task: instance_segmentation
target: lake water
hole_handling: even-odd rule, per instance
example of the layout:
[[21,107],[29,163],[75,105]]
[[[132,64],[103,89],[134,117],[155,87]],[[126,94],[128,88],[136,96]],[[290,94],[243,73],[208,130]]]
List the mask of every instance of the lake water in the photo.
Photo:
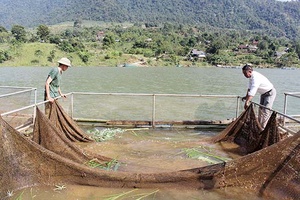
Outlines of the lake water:
[[[174,94],[231,95],[245,96],[248,80],[242,74],[241,69],[231,68],[218,68],[214,67],[208,68],[204,68],[156,67],[138,67],[134,68],[106,67],[73,67],[64,72],[61,89],[64,93],[73,92],[92,92],[115,93],[147,93],[151,94],[156,93]],[[0,86],[12,86],[33,87],[38,89],[38,101],[43,100],[44,82],[51,67],[0,67]],[[277,96],[273,108],[279,112],[283,112],[284,100],[284,92],[299,92],[300,84],[298,80],[300,76],[300,70],[266,69],[254,69],[265,75],[274,85],[277,91]],[[298,113],[289,113],[292,114],[299,114],[298,109],[300,106],[297,99],[290,97],[289,104],[290,110],[297,110]],[[258,94],[254,99],[258,103]]]
[[[192,68],[158,67],[125,68],[109,67],[72,67],[63,73],[63,80],[61,88],[64,93],[73,92],[129,93],[188,94],[217,95],[236,95],[245,96],[248,80],[243,76],[241,69],[231,68]],[[182,148],[199,148],[203,144],[197,142],[207,135],[199,130],[180,131],[174,132],[162,131],[152,132],[134,130],[111,142],[94,144],[84,147],[88,150],[97,149],[107,156],[131,160],[142,163],[146,166],[157,163],[156,167],[162,170],[172,170],[196,167],[206,165],[203,161],[189,159],[180,152]],[[262,199],[250,193],[239,188],[229,188],[213,191],[199,190],[195,191],[147,189],[118,189],[67,185],[63,189],[63,182],[61,185],[45,187],[30,188],[16,193],[12,199],[34,199],[64,200],[83,199],[156,199],[162,200],[167,199],[207,199],[211,200],[230,199]],[[43,97],[45,79],[51,67],[0,67],[0,86],[9,86],[32,87],[37,88],[38,94],[38,101],[42,101]],[[298,81],[300,70],[266,69],[256,69],[268,77],[277,89],[277,96],[274,106],[274,110],[283,111],[284,92],[297,92],[300,85]],[[299,103],[294,98],[289,105],[299,110]],[[218,152],[218,146],[209,146],[214,152]],[[226,158],[230,155],[221,155]],[[258,101],[258,95],[254,100]]]

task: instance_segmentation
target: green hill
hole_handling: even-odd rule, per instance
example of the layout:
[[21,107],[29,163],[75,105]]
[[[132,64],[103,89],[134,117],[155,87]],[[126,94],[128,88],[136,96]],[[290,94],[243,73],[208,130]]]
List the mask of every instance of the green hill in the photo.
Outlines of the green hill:
[[279,37],[298,38],[300,34],[300,2],[296,1],[284,2],[272,0],[162,0],[104,0],[100,1],[90,0],[66,0],[62,1],[58,0],[0,0],[1,8],[0,21],[0,25],[9,28],[14,25],[17,24],[27,27],[35,27],[41,24],[52,25],[66,21],[85,20],[91,20],[109,22],[123,22],[156,24],[166,22],[179,24],[198,25],[209,28],[234,29],[241,30],[262,31],[272,36]]

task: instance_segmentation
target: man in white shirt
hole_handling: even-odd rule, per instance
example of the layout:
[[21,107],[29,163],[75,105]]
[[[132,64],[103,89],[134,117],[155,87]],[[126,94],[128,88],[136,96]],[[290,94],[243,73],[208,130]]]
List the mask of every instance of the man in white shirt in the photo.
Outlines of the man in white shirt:
[[[246,101],[244,107],[245,109],[249,106],[250,102],[257,92],[261,94],[260,99],[260,104],[266,107],[271,109],[276,96],[276,91],[272,83],[263,75],[258,72],[254,71],[250,64],[246,64],[242,69],[242,71],[245,77],[250,79],[249,80],[249,86],[245,97],[241,99]],[[270,111],[267,109],[260,107],[259,112],[258,119],[264,129],[270,116]]]

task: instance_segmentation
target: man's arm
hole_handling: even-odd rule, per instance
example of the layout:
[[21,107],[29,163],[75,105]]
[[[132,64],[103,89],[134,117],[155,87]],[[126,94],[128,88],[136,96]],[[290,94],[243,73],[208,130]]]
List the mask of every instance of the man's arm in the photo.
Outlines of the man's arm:
[[46,96],[47,100],[51,101],[49,102],[54,102],[54,100],[50,95],[50,84],[52,81],[52,79],[49,75],[48,77],[45,84]]
[[242,98],[243,102],[245,99],[244,109],[248,109],[247,108],[250,104],[251,100],[252,102],[253,96],[249,95],[249,93],[250,89],[248,89],[245,97]]
[[60,88],[59,86],[58,91],[60,95],[61,96],[65,98],[66,98],[66,95],[62,93]]

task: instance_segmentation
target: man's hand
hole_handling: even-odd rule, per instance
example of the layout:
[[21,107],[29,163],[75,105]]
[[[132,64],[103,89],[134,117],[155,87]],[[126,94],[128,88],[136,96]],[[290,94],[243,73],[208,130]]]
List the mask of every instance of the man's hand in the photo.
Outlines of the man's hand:
[[246,110],[248,108],[249,104],[250,103],[246,101],[244,105],[244,109]]
[[51,103],[53,103],[55,99],[51,98],[50,96],[48,99]]

